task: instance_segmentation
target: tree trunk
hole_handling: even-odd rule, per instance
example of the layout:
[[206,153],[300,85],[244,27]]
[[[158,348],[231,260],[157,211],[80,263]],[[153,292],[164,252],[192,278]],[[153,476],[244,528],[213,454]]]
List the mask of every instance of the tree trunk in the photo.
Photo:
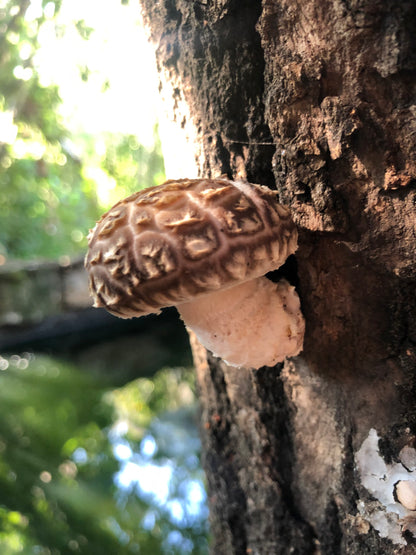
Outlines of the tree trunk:
[[162,91],[179,134],[188,135],[200,176],[226,175],[277,188],[281,201],[289,206],[299,229],[300,243],[296,256],[298,287],[306,322],[305,345],[301,355],[273,368],[236,369],[209,355],[193,340],[202,412],[202,434],[211,513],[213,554],[337,553],[416,553],[416,449],[416,373],[415,217],[416,193],[416,1],[383,0],[212,0],[163,0],[142,0],[144,17],[156,46]]

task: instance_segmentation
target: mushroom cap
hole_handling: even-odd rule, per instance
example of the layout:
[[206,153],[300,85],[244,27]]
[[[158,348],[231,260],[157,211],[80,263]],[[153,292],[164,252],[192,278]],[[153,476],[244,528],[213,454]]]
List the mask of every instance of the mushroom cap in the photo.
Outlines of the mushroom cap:
[[192,179],[170,180],[161,185],[144,189],[119,202],[100,219],[89,235],[89,249],[84,263],[90,275],[90,285],[95,307],[104,307],[113,314],[125,318],[159,312],[160,308],[180,304],[215,290],[227,288],[263,275],[281,266],[297,247],[297,232],[288,209],[278,204],[275,192],[266,187],[219,178],[215,179]]

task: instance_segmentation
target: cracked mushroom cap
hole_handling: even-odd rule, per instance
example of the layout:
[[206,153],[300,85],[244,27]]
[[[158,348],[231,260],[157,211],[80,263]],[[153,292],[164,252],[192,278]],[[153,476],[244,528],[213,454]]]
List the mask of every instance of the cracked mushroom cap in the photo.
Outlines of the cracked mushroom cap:
[[101,218],[89,235],[89,251],[84,262],[90,276],[90,286],[96,307],[104,307],[113,314],[125,318],[159,312],[160,308],[188,302],[194,298],[216,290],[227,288],[263,275],[281,266],[297,246],[297,232],[288,210],[277,203],[276,194],[266,187],[219,178],[170,180],[161,185],[140,191],[119,202]]

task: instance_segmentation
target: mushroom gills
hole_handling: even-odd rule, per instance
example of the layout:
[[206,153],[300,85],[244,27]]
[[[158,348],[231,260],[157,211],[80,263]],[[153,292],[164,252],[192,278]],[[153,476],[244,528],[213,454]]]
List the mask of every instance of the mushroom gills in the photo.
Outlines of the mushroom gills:
[[259,368],[263,366],[272,366],[288,357],[297,355],[302,349],[305,324],[300,307],[300,301],[294,287],[285,280],[274,283],[265,277],[260,277],[226,289],[209,293],[177,306],[184,323],[195,333],[199,341],[216,356],[220,357],[231,366]]

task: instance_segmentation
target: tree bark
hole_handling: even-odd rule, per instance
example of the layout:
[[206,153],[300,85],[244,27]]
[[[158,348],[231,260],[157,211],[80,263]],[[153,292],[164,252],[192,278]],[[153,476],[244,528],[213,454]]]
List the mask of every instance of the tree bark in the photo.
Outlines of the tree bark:
[[232,368],[208,354],[192,339],[202,411],[202,434],[211,513],[213,554],[337,553],[416,553],[415,513],[410,501],[396,496],[395,483],[402,481],[415,485],[416,475],[416,373],[415,216],[416,194],[416,1],[383,0],[238,0],[165,1],[142,0],[144,17],[156,48],[162,91],[180,132],[192,138],[196,164],[201,176],[229,175],[276,188],[283,203],[289,205],[300,232],[300,244],[296,255],[298,287],[306,322],[305,345],[301,355],[275,367],[256,370]]

